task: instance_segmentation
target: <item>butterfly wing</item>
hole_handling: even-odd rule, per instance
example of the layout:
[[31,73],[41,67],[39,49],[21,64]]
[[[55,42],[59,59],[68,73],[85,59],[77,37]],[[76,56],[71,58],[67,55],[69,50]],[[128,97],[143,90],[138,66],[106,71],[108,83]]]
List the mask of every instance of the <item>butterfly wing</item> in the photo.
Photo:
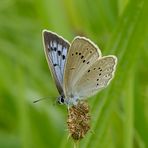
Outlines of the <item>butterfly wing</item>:
[[98,58],[98,59],[88,70],[83,73],[83,75],[77,82],[73,88],[75,89],[73,91],[74,95],[75,95],[79,97],[79,99],[87,99],[85,98],[93,95],[104,88],[109,84],[112,79],[113,78],[116,67],[117,62],[117,58],[115,56],[109,55],[111,56],[105,56],[101,58]]
[[[64,93],[67,99],[68,98],[73,94],[74,95],[76,83],[77,85],[80,78],[81,79],[83,75],[88,69],[89,68],[96,62],[99,57],[101,57],[101,52],[97,46],[93,44],[90,40],[83,37],[76,37],[73,41],[71,45],[68,53],[66,62],[65,66],[64,77],[64,84],[63,82],[64,88]],[[81,89],[83,89],[82,87]]]
[[56,83],[57,88],[60,94],[64,93],[63,92],[63,77],[65,62],[68,51],[68,50],[70,46],[69,42],[64,39],[56,34],[52,32],[46,31],[48,30],[43,30],[43,39],[45,55],[48,63],[48,65],[50,69]]

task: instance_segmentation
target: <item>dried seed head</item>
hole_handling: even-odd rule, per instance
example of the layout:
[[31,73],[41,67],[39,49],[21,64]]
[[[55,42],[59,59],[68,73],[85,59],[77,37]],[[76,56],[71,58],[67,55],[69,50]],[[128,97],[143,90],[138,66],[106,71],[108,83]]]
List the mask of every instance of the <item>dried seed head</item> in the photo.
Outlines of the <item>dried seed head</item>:
[[68,111],[68,120],[67,118],[68,129],[71,136],[74,140],[79,140],[83,138],[86,134],[90,128],[90,122],[89,107],[87,103],[87,102],[82,101],[84,102],[79,102],[76,106],[72,106]]

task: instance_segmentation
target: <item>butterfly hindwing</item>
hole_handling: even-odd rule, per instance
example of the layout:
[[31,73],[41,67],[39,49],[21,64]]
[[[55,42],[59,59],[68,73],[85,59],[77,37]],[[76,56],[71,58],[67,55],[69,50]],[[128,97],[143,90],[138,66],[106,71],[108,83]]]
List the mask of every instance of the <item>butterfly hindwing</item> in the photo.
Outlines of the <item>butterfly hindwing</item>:
[[[93,44],[90,40],[83,37],[76,37],[71,44],[67,57],[67,58],[65,66],[64,77],[64,92],[67,97],[73,93],[75,86],[76,85],[78,80],[82,78],[83,75],[87,70],[92,65],[96,62],[99,57],[101,57],[101,52],[97,46]],[[81,89],[83,89],[82,87]]]
[[74,95],[80,96],[79,97],[79,99],[87,99],[85,98],[93,95],[101,90],[107,86],[111,80],[113,78],[116,67],[117,62],[117,58],[115,56],[109,55],[111,56],[105,56],[101,58],[97,58],[99,59],[89,68],[77,82],[73,88],[75,89],[73,91]]
[[46,30],[44,30],[43,33],[43,38],[45,53],[48,64],[55,81],[57,88],[60,94],[63,93],[63,76],[65,63],[68,51],[70,46],[69,42],[64,39],[56,34],[52,32],[50,32]]

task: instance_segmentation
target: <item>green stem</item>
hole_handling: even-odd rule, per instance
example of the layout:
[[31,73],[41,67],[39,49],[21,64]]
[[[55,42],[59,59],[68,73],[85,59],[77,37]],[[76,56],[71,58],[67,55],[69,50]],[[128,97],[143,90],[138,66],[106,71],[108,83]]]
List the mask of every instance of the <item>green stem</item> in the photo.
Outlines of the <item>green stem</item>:
[[134,114],[133,112],[134,108],[133,104],[134,104],[133,87],[134,89],[134,74],[133,76],[134,70],[130,70],[127,81],[126,86],[127,90],[125,91],[126,95],[125,93],[126,98],[125,99],[125,117],[124,132],[124,148],[132,148],[133,146],[133,135],[134,127],[133,129]]
[[74,143],[74,148],[79,148],[79,141],[75,142]]

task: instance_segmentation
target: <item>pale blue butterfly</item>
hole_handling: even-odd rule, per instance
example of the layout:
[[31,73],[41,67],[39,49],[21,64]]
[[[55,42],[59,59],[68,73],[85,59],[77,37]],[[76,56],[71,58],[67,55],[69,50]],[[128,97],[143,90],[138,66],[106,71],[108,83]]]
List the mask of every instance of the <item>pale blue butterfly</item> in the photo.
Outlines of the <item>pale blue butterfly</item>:
[[60,104],[65,104],[69,106],[71,105],[75,105],[81,100],[87,99],[89,97],[95,94],[107,86],[113,78],[115,70],[116,70],[117,60],[116,56],[112,55],[102,57],[100,49],[91,41],[88,39],[84,37],[78,37],[80,36],[75,37],[71,44],[66,40],[62,37],[50,31],[44,30],[43,31],[43,39],[46,58],[50,69],[56,84],[58,90],[60,95],[56,101]]

